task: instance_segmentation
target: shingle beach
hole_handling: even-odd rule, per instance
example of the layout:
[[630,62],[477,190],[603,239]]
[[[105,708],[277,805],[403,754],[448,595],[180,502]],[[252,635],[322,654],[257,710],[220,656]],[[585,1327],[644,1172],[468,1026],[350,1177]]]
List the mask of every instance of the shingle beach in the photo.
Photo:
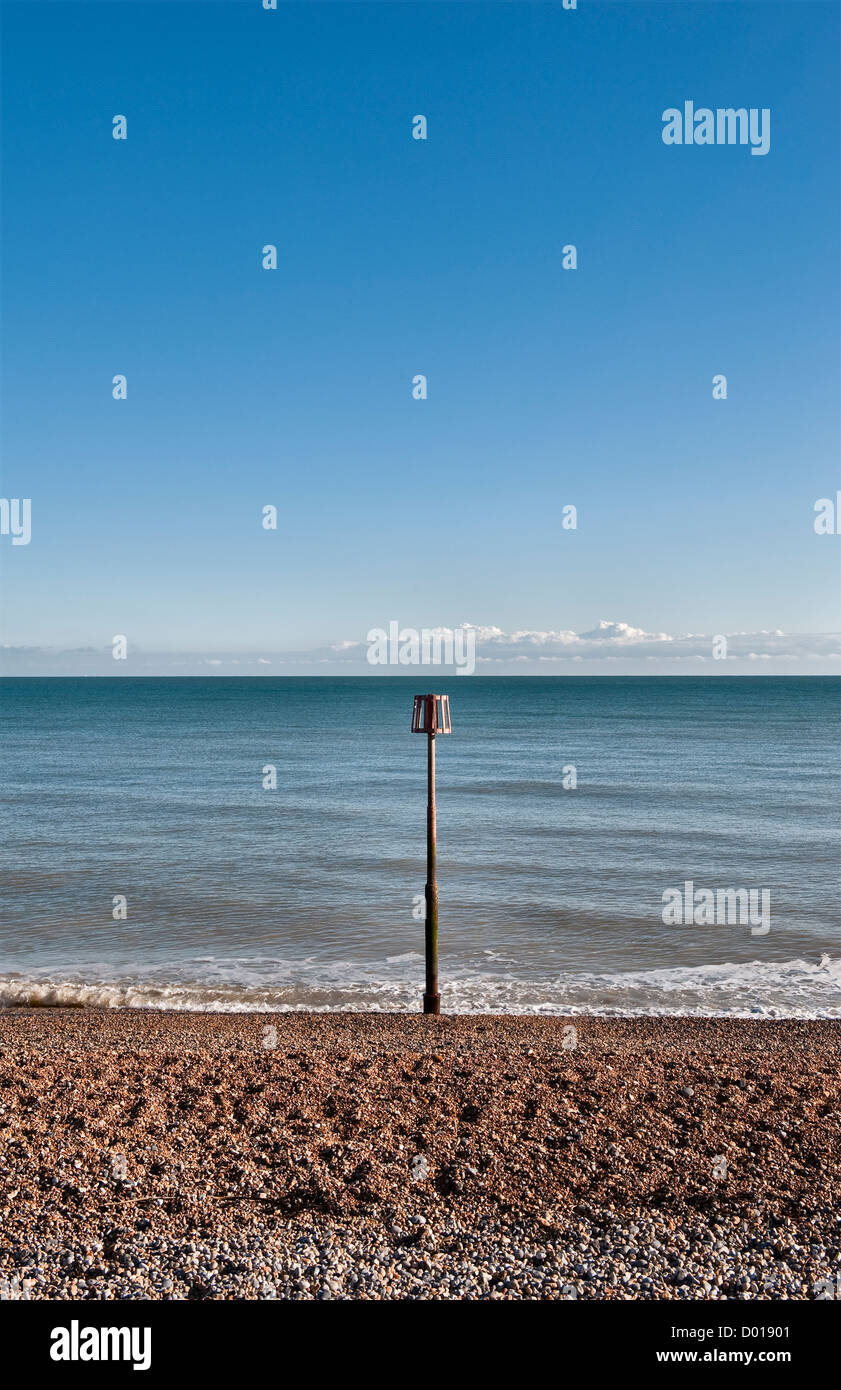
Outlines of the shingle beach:
[[127,1010],[11,1009],[0,1012],[0,1294],[7,1299],[812,1299],[841,1272],[841,1132],[838,1103],[841,1027],[839,1022],[333,1014],[199,1014]]

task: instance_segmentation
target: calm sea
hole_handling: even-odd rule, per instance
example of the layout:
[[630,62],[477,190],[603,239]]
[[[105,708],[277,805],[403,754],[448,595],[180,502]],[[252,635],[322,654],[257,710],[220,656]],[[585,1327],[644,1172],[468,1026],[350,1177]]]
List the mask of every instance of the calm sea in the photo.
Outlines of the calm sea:
[[[199,1009],[418,1009],[423,981],[423,925],[418,916],[425,875],[426,743],[409,732],[413,694],[430,686],[421,678],[6,679],[2,684],[2,806],[3,874],[0,1003],[101,1003]],[[690,1013],[841,1016],[841,929],[838,909],[841,682],[833,678],[441,678],[432,685],[450,693],[454,733],[437,741],[442,1006],[449,1011]],[[754,935],[749,924],[664,924],[663,893],[690,880],[697,889],[768,890],[771,930]],[[264,768],[276,767],[276,789],[264,790]]]

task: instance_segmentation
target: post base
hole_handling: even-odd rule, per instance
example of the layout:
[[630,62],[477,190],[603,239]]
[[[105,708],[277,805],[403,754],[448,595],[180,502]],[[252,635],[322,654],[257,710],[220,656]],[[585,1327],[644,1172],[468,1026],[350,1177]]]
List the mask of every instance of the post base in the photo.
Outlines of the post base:
[[430,994],[424,993],[423,998],[423,1010],[424,1014],[440,1014],[440,994]]

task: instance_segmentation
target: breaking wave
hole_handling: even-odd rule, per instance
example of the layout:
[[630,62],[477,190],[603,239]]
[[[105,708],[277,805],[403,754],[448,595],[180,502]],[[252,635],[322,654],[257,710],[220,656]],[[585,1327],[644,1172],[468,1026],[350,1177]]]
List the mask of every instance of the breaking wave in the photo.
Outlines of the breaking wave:
[[[452,972],[442,990],[442,1006],[447,1012],[469,1014],[658,1016],[677,1015],[816,1019],[841,1017],[841,959],[710,965],[613,973],[571,972],[530,978],[506,969],[505,958],[492,957],[480,967],[462,967]],[[152,1009],[200,1012],[322,1012],[341,1011],[412,1012],[418,1010],[423,976],[422,956],[410,952],[368,965],[356,962],[286,961],[204,957],[120,979],[99,968],[61,978],[53,972],[10,973],[0,978],[0,1007]]]

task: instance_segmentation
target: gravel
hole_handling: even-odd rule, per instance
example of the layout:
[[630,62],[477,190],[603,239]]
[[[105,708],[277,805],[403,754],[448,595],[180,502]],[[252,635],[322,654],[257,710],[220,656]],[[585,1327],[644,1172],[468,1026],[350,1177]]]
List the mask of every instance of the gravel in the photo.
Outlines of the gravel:
[[[24,1009],[0,1011],[0,1297],[73,1300],[302,1299],[812,1299],[841,1279],[839,1075],[841,1025],[831,1022],[670,1019],[426,1018],[414,1015],[238,1015]],[[267,1022],[275,1027],[277,1046],[266,1048]]]

